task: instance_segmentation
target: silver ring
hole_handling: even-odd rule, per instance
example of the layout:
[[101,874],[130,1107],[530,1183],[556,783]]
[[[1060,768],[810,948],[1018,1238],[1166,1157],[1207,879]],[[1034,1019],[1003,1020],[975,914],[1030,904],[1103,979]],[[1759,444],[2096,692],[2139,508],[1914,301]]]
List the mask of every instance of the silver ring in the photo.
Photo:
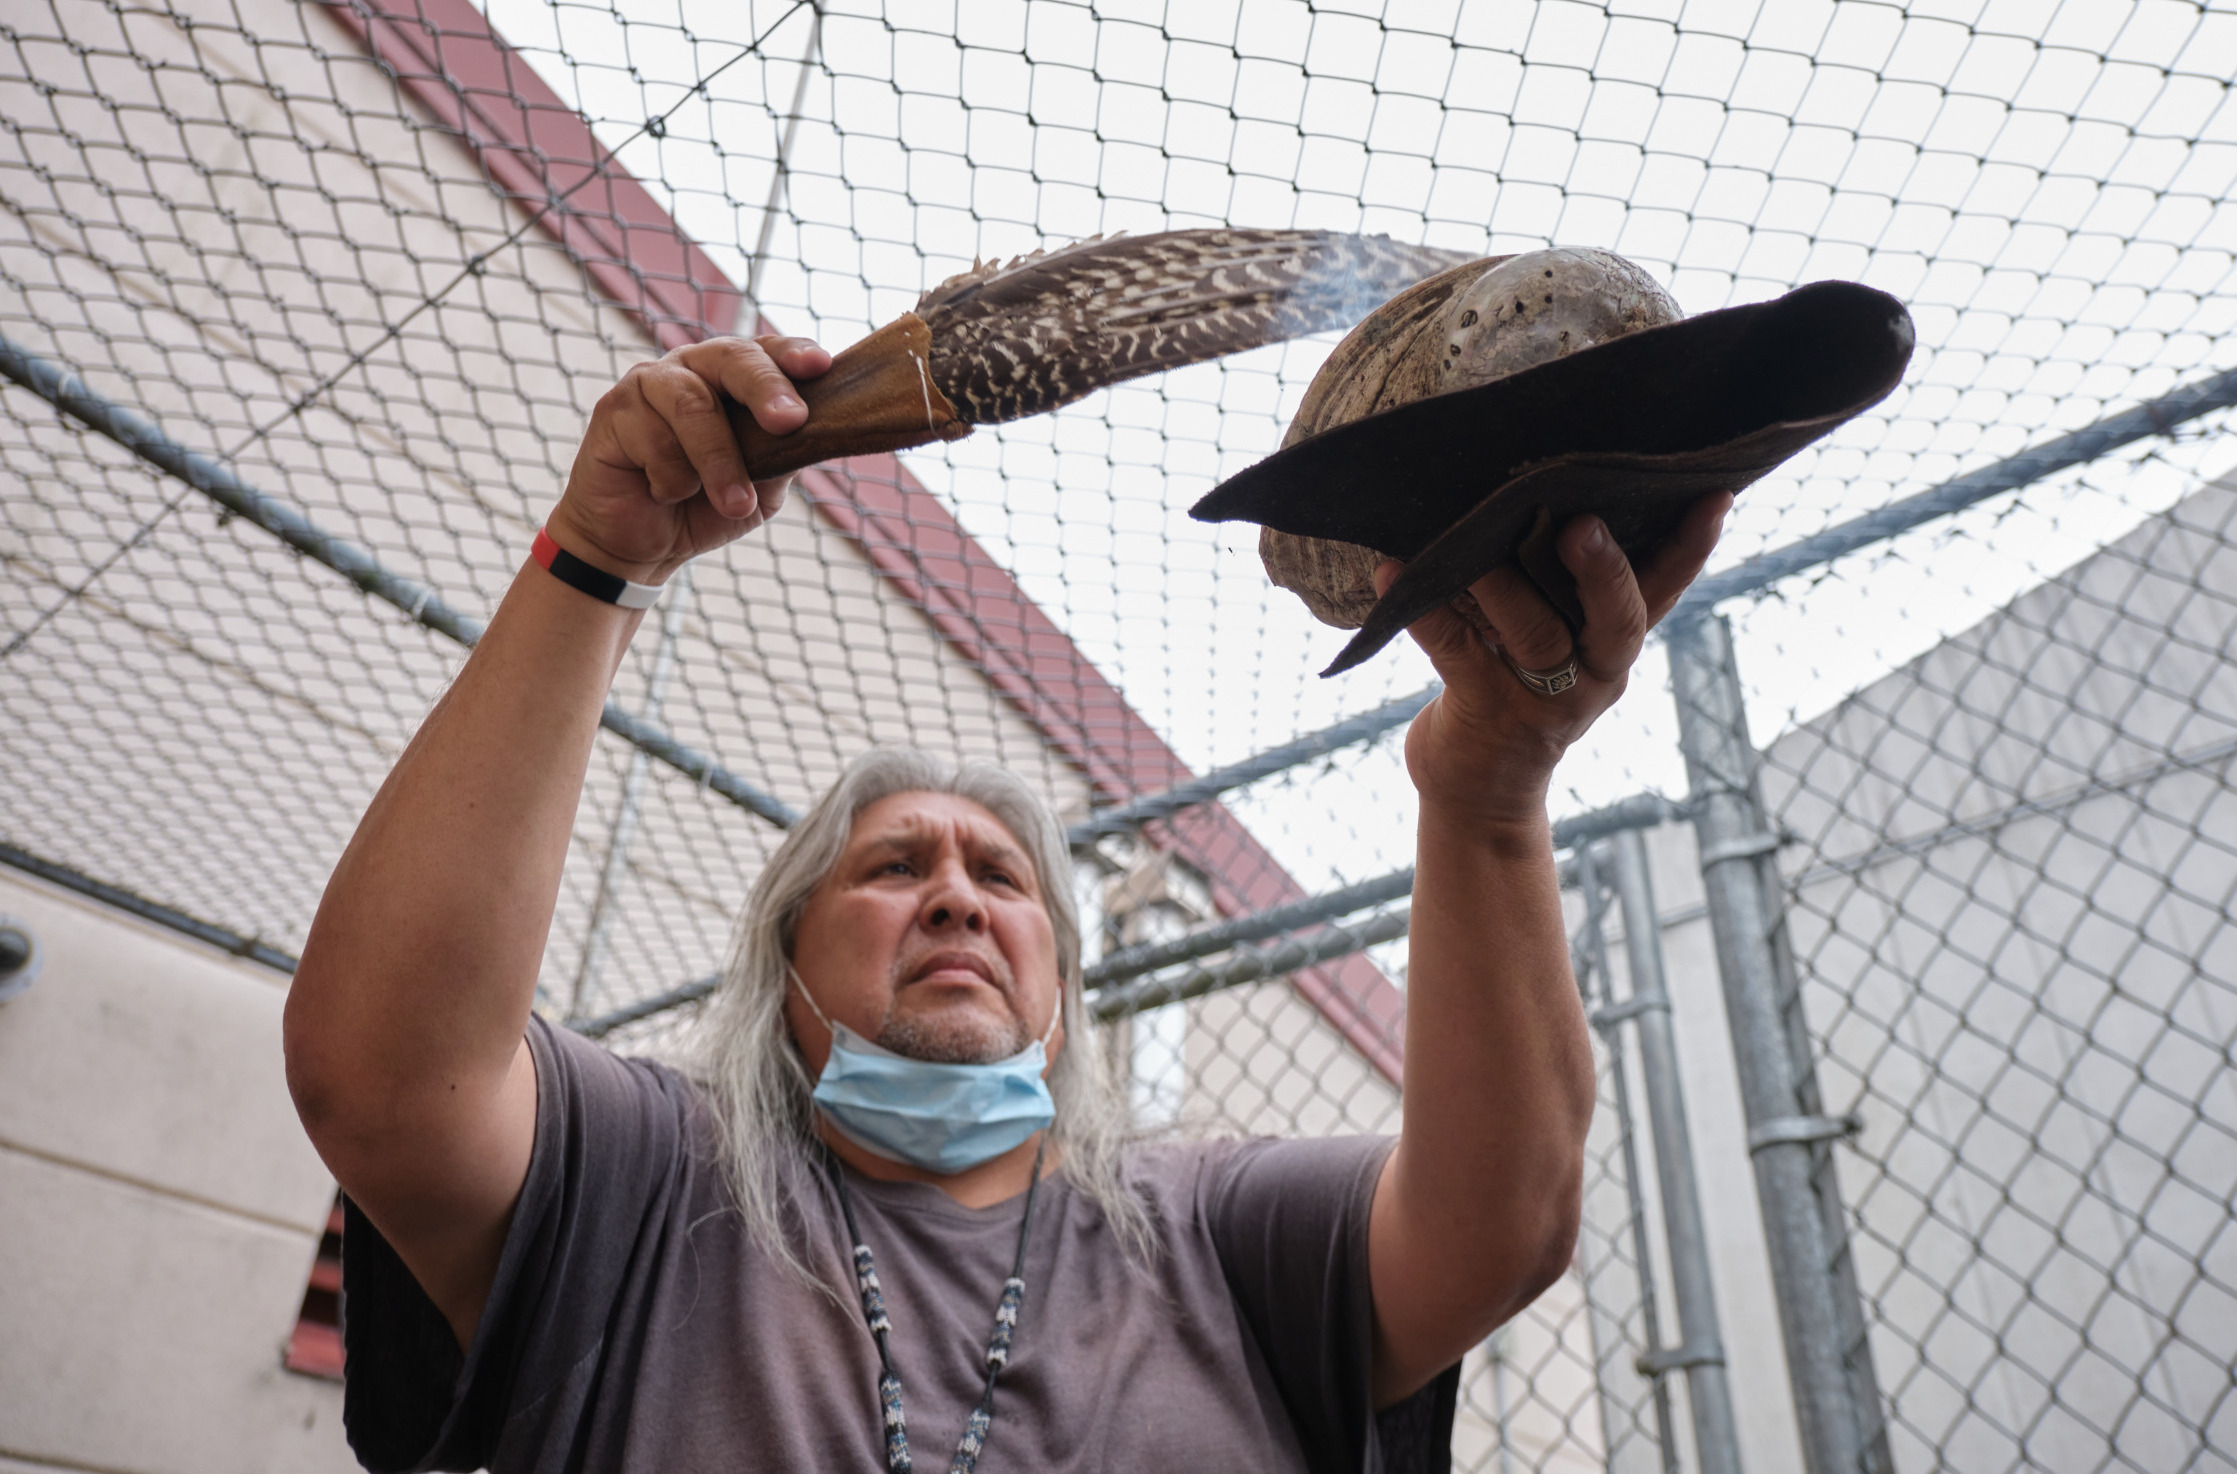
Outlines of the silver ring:
[[1501,646],[1500,654],[1510,670],[1524,685],[1541,696],[1550,697],[1558,696],[1577,685],[1579,677],[1579,664],[1574,653],[1561,665],[1548,671],[1534,671],[1523,667]]

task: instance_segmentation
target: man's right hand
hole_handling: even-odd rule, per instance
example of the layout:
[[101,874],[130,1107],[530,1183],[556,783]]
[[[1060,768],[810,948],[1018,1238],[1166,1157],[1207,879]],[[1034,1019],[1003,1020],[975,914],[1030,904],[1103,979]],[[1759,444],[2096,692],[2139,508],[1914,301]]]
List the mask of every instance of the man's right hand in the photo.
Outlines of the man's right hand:
[[808,339],[772,336],[755,339],[719,337],[676,349],[661,358],[635,365],[596,404],[561,501],[546,523],[557,544],[595,566],[630,580],[658,584],[692,557],[714,550],[767,521],[781,507],[791,477],[752,483],[723,406],[724,395],[747,408],[761,427],[779,435],[800,429],[809,415],[792,382],[821,375],[830,367],[831,355]]

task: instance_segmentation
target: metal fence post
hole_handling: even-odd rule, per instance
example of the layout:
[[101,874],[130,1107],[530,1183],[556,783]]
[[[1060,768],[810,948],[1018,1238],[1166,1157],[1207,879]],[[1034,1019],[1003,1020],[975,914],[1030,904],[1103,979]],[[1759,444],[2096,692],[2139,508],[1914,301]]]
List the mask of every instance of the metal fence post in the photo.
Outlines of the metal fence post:
[[[1627,1207],[1626,1221],[1637,1280],[1640,1327],[1647,1353],[1633,1360],[1617,1353],[1622,1339],[1595,1326],[1595,1348],[1601,1364],[1596,1384],[1600,1397],[1609,1471],[1630,1467],[1637,1461],[1618,1458],[1620,1421],[1614,1416],[1611,1384],[1622,1371],[1635,1371],[1645,1380],[1654,1415],[1657,1461],[1664,1474],[1678,1474],[1681,1469],[1666,1378],[1651,1364],[1663,1351],[1634,1124],[1620,1034],[1604,1025],[1601,1033],[1608,1052],[1608,1073],[1618,1129],[1618,1143]],[[1598,869],[1594,844],[1579,845],[1575,858],[1585,913],[1581,932],[1572,939],[1572,963],[1586,1007],[1591,1008],[1595,985],[1603,1003],[1612,1001],[1604,921],[1611,900]],[[1582,1238],[1579,1249],[1580,1268],[1588,1266]],[[1595,1302],[1588,1278],[1587,1302]]]
[[1855,1125],[1825,1116],[1802,1022],[1786,930],[1775,839],[1763,800],[1727,620],[1710,615],[1666,624],[1665,631],[1708,910],[1715,942],[1805,1463],[1811,1474],[1891,1474],[1893,1466],[1831,1158],[1831,1142]]
[[1727,1366],[1713,1294],[1713,1282],[1676,1053],[1656,909],[1644,840],[1637,828],[1613,835],[1610,868],[1620,907],[1629,979],[1628,997],[1604,1010],[1597,1022],[1630,1018],[1636,1031],[1679,1326],[1680,1345],[1673,1352],[1657,1353],[1649,1370],[1658,1376],[1679,1368],[1685,1372],[1700,1474],[1738,1474],[1741,1467],[1727,1381]]

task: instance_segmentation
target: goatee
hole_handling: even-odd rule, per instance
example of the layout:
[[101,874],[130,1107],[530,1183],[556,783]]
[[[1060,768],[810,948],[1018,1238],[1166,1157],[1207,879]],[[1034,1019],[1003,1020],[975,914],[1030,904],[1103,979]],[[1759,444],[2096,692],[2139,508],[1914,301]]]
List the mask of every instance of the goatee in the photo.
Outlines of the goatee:
[[990,1064],[1017,1054],[1030,1042],[1024,1025],[1013,1017],[1003,1024],[984,1017],[935,1017],[930,1019],[906,1014],[888,1016],[874,1042],[893,1053],[924,1062],[969,1065]]

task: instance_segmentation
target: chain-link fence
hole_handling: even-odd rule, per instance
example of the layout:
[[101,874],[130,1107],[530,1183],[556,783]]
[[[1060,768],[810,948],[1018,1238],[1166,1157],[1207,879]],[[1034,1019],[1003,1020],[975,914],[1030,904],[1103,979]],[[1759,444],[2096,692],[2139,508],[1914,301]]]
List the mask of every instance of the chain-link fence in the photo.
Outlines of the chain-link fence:
[[1823,1094],[1862,1122],[1852,1148],[1837,1154],[1859,1280],[1899,1461],[1904,1467],[2222,1469],[2237,1463],[2231,1369],[2237,1362],[2237,1057],[2237,974],[2230,967],[2233,847],[2231,639],[2237,632],[2232,490],[2212,484],[1771,745],[1761,777],[1782,832],[1800,1011]]
[[[1106,232],[1225,223],[1366,230],[1476,252],[1605,244],[1646,265],[1695,313],[1835,275],[1882,285],[1911,305],[1921,347],[1902,389],[1743,497],[1706,594],[1686,610],[1561,778],[1579,975],[1603,1048],[1576,1271],[1471,1359],[1454,1447],[1467,1469],[2215,1469],[2235,1446],[2237,999],[2231,997],[2227,496],[2237,260],[2237,11],[2219,4],[1418,4],[682,3],[522,0],[40,0],[0,19],[0,839],[7,859],[285,964],[351,827],[514,572],[603,387],[661,347],[758,323],[848,343],[969,262]],[[702,562],[641,634],[615,688],[544,965],[541,1007],[632,1050],[677,1047],[724,949],[731,911],[788,816],[865,745],[893,739],[1004,762],[1041,784],[1073,823],[1107,1033],[1149,1118],[1286,1134],[1396,1126],[1411,804],[1397,743],[1431,676],[1409,648],[1322,683],[1336,638],[1263,577],[1251,534],[1188,522],[1197,495],[1271,449],[1332,340],[1323,336],[1145,379],[948,446],[812,471],[770,531]]]

